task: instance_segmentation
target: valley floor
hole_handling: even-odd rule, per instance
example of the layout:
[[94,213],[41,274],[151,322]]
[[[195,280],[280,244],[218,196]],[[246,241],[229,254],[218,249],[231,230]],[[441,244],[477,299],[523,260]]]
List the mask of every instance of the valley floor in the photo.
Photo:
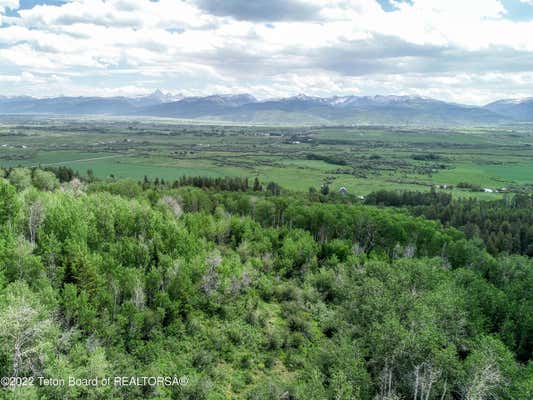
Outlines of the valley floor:
[[499,198],[506,192],[527,192],[533,184],[533,135],[527,126],[492,128],[465,128],[461,129],[369,127],[279,127],[235,125],[189,124],[177,120],[92,118],[28,117],[17,116],[0,119],[0,167],[27,166],[68,166],[84,174],[90,169],[98,177],[128,177],[140,180],[145,176],[174,180],[181,176],[246,177],[276,182],[286,189],[301,191],[327,184],[336,192],[344,186],[350,193],[363,196],[375,190],[390,189],[428,190],[434,185],[458,197]]

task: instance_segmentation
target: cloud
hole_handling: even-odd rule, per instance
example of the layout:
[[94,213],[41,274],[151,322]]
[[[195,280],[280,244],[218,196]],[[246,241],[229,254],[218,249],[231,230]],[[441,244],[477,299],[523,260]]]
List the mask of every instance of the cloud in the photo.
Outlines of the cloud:
[[25,72],[19,75],[0,75],[0,82],[21,83],[21,82],[32,83],[36,83],[40,81],[32,74],[27,72]]
[[200,27],[208,25],[213,18],[203,13],[196,7],[184,1],[168,0],[160,0],[156,2],[147,0],[75,0],[64,4],[54,5],[39,5],[29,9],[19,11],[21,18],[21,23],[27,26],[37,27],[45,30],[54,26],[70,26],[80,24],[86,24],[109,27],[119,27],[139,29],[144,27],[173,28],[181,28]]
[[[207,94],[211,92],[252,92],[260,97],[291,95],[303,92],[316,95],[396,93],[428,95],[446,99],[478,102],[533,90],[530,70],[533,63],[533,21],[512,21],[500,0],[426,0],[396,1],[386,12],[376,0],[273,0],[269,1],[219,0],[73,0],[38,5],[4,16],[0,31],[0,90],[5,93],[35,92],[35,88],[48,93],[109,93],[126,88],[140,90],[160,87],[189,94]],[[24,84],[24,73],[43,79],[38,85]],[[0,10],[20,6],[16,0],[0,0]]]
[[4,10],[8,8],[13,10],[19,8],[19,0],[0,0],[0,11]]
[[0,27],[2,26],[4,17],[3,16],[3,15],[7,9],[15,10],[19,8],[19,0],[0,0]]
[[256,0],[252,1],[246,0],[196,0],[196,4],[203,10],[210,14],[218,16],[223,16],[232,17],[238,20],[242,20],[260,22],[285,21],[295,21],[316,20],[319,16],[319,7],[308,2],[297,0]]

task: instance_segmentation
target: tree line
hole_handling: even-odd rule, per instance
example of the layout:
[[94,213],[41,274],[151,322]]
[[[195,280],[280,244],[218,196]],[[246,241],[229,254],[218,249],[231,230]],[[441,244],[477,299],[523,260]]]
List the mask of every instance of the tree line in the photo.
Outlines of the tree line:
[[484,201],[470,198],[464,199],[452,199],[450,194],[435,191],[423,193],[407,191],[403,192],[380,191],[369,194],[365,200],[366,204],[402,207],[406,207],[413,215],[439,221],[445,226],[455,227],[462,230],[469,239],[481,238],[485,244],[488,251],[494,255],[504,252],[520,254],[533,257],[533,196],[529,194],[518,194],[511,196],[507,196],[500,200]]

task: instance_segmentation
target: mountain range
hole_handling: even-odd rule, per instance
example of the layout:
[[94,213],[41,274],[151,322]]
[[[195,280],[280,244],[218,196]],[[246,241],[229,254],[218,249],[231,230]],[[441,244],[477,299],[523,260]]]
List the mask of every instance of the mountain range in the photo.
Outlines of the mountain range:
[[152,94],[142,97],[69,97],[37,98],[26,96],[10,97],[0,96],[0,114],[40,114],[85,115],[147,116],[249,123],[290,123],[336,125],[341,124],[420,125],[487,125],[517,122],[533,122],[533,98],[521,100],[499,100],[483,106],[472,106],[442,101],[430,98],[415,96],[337,96],[325,98],[302,95],[277,99],[259,100],[248,94],[215,95],[200,97],[185,97],[181,95],[173,95],[157,90]]

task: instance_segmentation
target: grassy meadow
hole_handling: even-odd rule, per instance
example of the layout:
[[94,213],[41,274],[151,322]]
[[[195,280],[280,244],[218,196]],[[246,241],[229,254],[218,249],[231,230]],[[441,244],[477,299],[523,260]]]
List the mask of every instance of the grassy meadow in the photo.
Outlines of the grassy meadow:
[[[428,190],[433,185],[445,186],[457,196],[501,197],[496,191],[505,188],[510,191],[527,190],[533,183],[533,135],[527,126],[492,128],[437,129],[377,127],[328,127],[228,125],[159,119],[84,118],[34,117],[3,117],[0,121],[0,164],[3,168],[18,166],[67,166],[84,173],[91,168],[96,176],[141,179],[145,176],[172,180],[184,175],[193,176],[201,175],[214,177],[231,176],[257,177],[262,181],[275,181],[287,190],[303,191],[328,183],[333,191],[343,186],[351,193],[362,195],[380,189]],[[494,194],[456,188],[462,182],[492,190]]]

